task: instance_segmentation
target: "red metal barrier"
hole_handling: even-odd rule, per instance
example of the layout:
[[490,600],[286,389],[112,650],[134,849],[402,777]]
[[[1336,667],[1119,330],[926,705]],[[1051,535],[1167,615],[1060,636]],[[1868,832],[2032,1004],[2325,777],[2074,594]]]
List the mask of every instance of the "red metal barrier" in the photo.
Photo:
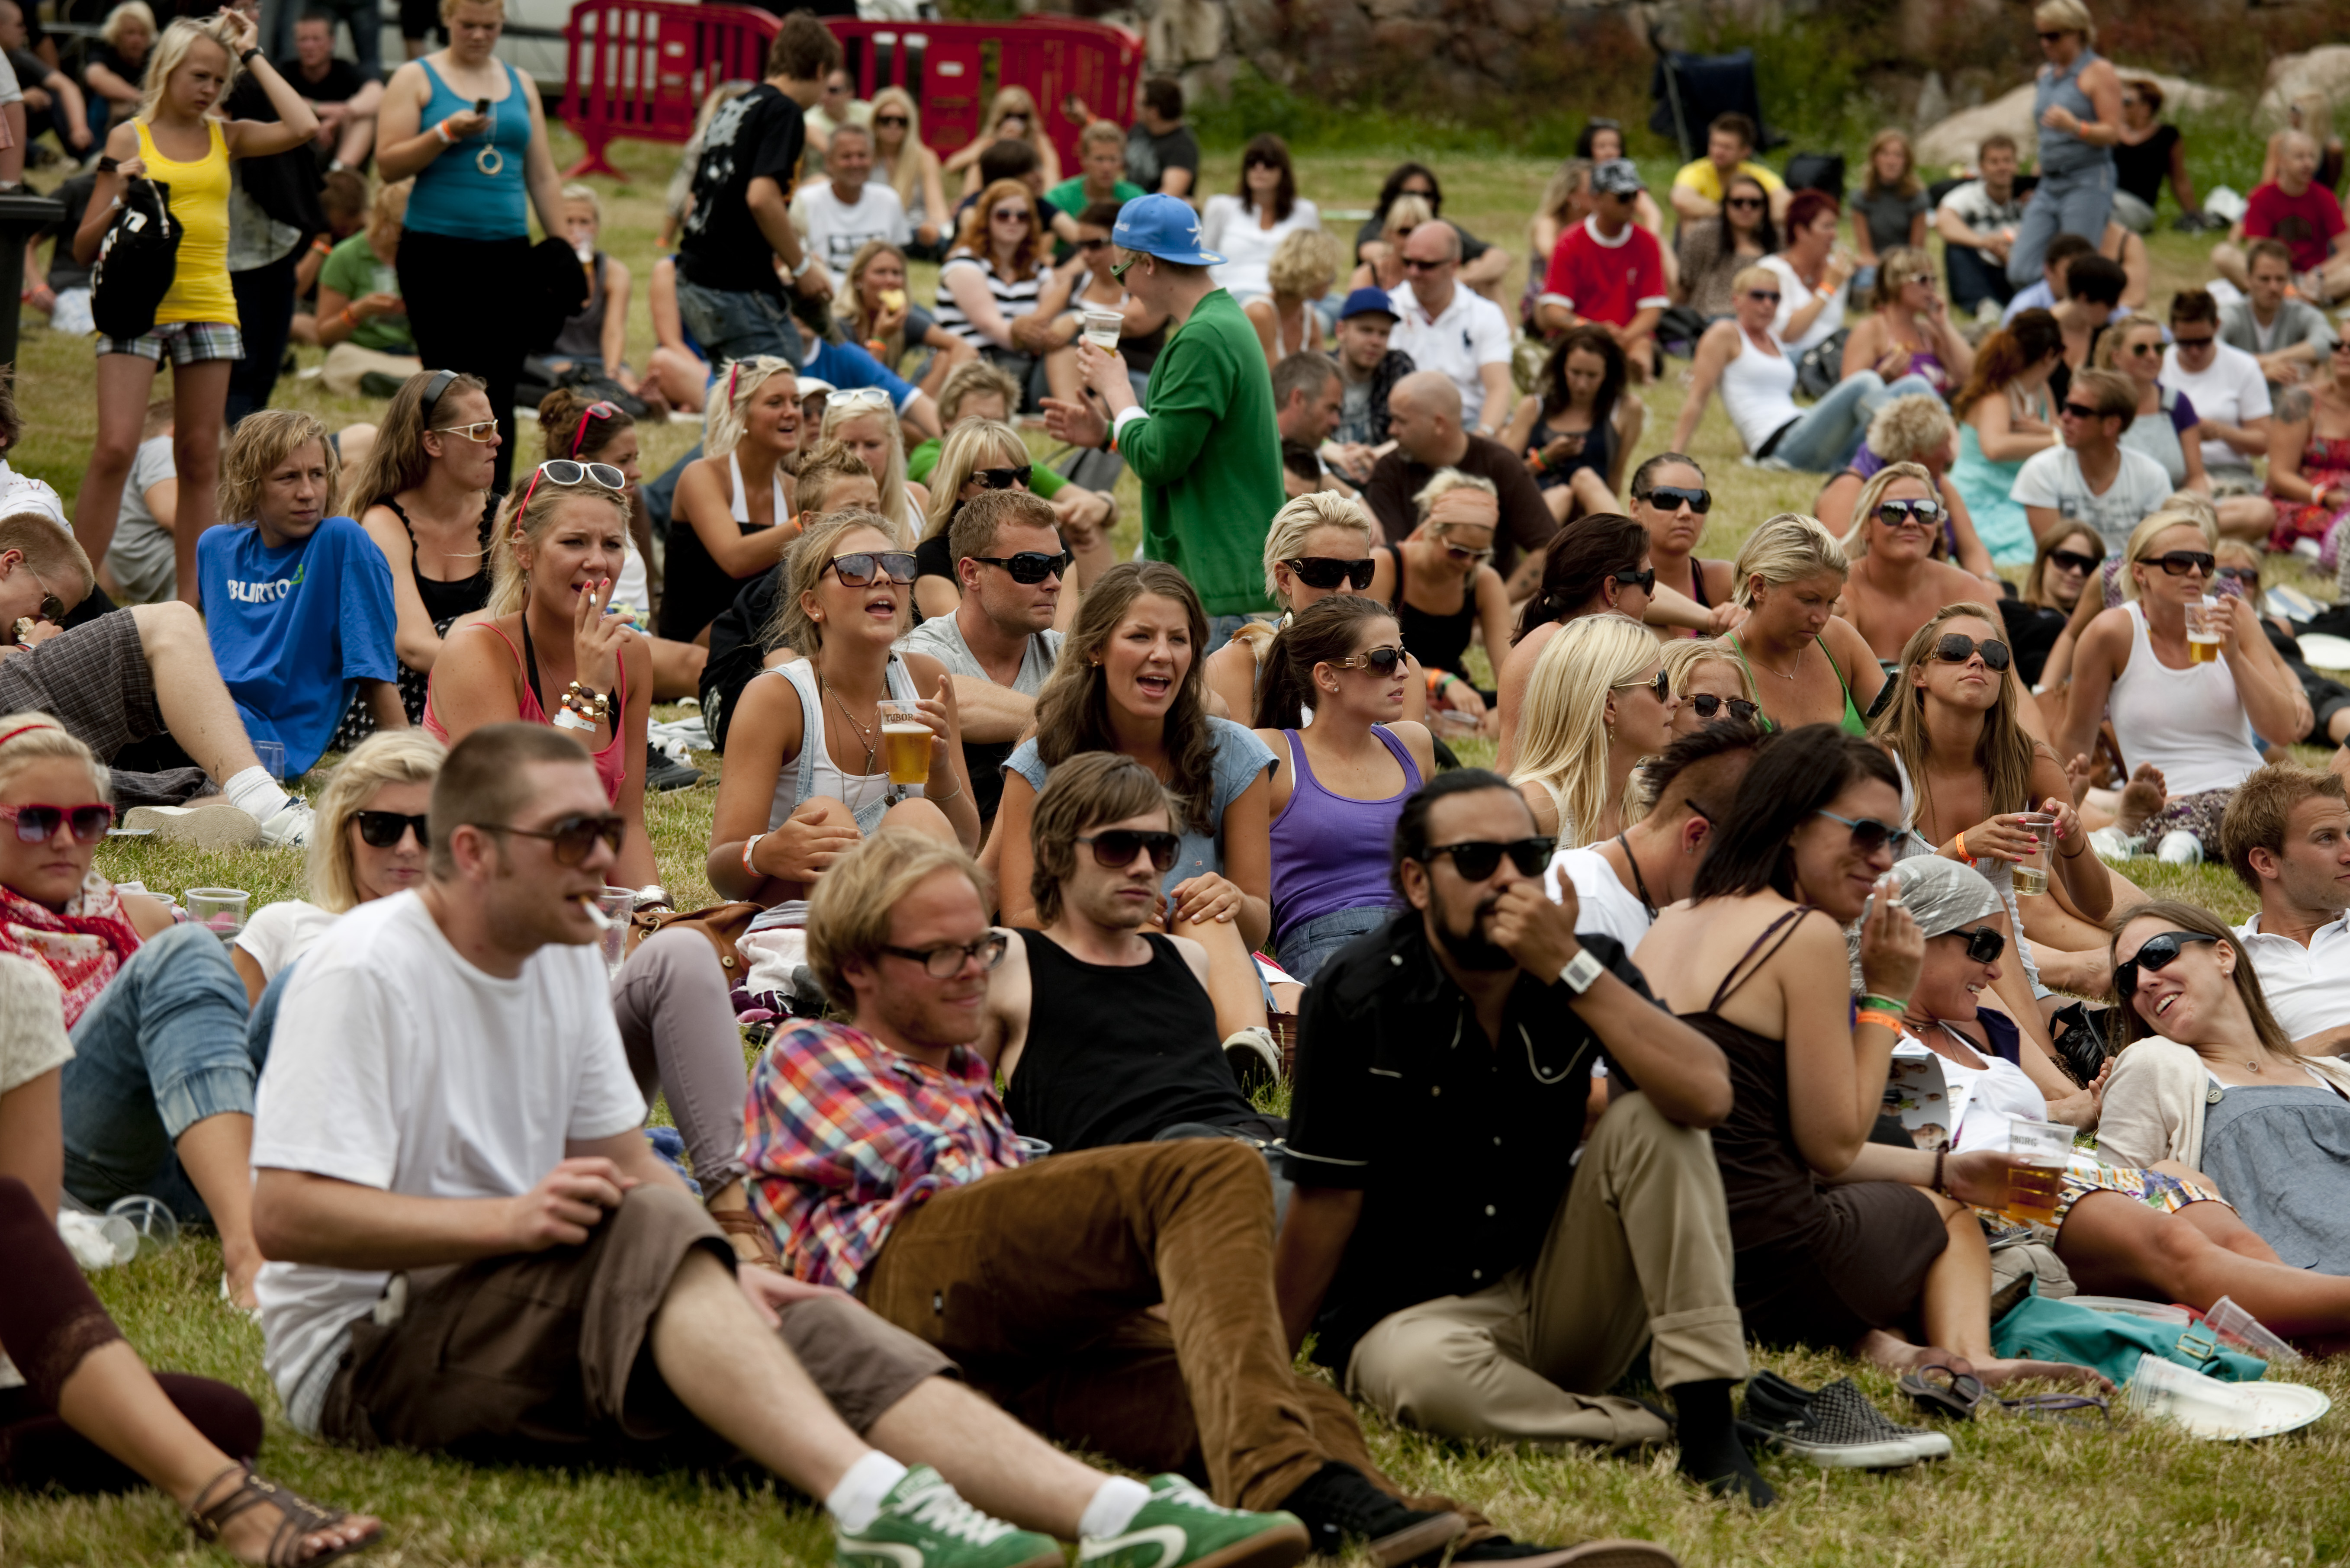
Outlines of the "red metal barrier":
[[[861,99],[886,86],[902,86],[918,100],[925,143],[949,155],[977,137],[989,99],[1003,85],[1020,85],[1031,93],[1066,171],[1076,171],[1082,120],[1066,114],[1063,104],[1073,95],[1097,117],[1129,121],[1144,60],[1142,40],[1124,29],[1093,21],[1057,17],[1002,23],[827,21],[844,47],[845,63]],[[587,153],[566,175],[620,173],[604,156],[608,142],[619,136],[680,144],[690,138],[698,107],[708,92],[727,80],[760,80],[768,46],[780,26],[774,14],[747,7],[661,0],[578,0],[567,24],[567,80],[562,118],[586,142]]]

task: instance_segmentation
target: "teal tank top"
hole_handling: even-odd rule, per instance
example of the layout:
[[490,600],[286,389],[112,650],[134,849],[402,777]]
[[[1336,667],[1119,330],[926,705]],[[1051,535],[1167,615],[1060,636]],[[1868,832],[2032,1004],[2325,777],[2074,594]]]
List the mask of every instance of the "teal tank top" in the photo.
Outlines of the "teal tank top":
[[[455,141],[417,174],[403,224],[407,229],[460,238],[488,241],[528,237],[525,163],[531,133],[531,116],[522,79],[512,65],[501,62],[506,73],[510,92],[490,106],[491,124],[486,131]],[[474,102],[453,92],[428,61],[422,67],[432,89],[420,123],[426,133],[450,115],[471,111]]]

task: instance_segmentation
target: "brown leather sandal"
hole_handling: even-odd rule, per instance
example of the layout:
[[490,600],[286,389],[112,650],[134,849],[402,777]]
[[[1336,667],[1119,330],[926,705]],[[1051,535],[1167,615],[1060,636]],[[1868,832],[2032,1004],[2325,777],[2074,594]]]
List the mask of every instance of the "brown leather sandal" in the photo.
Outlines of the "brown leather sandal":
[[[730,1240],[736,1237],[748,1238],[754,1243],[755,1256],[740,1260],[753,1265],[785,1272],[771,1231],[748,1207],[737,1209],[707,1210],[711,1219]],[[742,1250],[736,1247],[738,1258]]]
[[[351,1516],[348,1510],[321,1508],[296,1493],[255,1476],[247,1463],[239,1462],[219,1472],[200,1489],[184,1512],[189,1528],[203,1541],[218,1543],[223,1528],[241,1514],[260,1506],[275,1506],[282,1516],[262,1560],[268,1568],[317,1568],[369,1547],[381,1537],[380,1526],[361,1540],[308,1555],[302,1554],[303,1541],[312,1533],[336,1527]],[[214,1502],[203,1501],[225,1478],[242,1476],[242,1483]]]

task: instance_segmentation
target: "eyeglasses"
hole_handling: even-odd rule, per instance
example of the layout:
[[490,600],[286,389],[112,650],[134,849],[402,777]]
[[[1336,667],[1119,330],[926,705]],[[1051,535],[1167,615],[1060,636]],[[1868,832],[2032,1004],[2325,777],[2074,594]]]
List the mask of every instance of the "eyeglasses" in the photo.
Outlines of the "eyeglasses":
[[1762,208],[1765,204],[1763,200],[1752,197],[1731,197],[1727,199],[1724,204],[1730,208],[1742,210],[1755,210]]
[[2174,333],[2173,344],[2182,353],[2201,351],[2211,348],[2216,340],[2216,334],[2189,338]]
[[1953,930],[1943,934],[1964,937],[1966,940],[1966,954],[1970,961],[1979,964],[1988,964],[1996,961],[2005,950],[2006,938],[2003,932],[1991,927],[1976,927]]
[[576,457],[582,447],[588,425],[592,421],[607,420],[623,412],[618,405],[608,400],[599,400],[588,405],[583,411],[570,445],[570,452]]
[[1073,553],[1065,549],[1057,554],[1031,551],[1017,552],[1008,557],[975,556],[972,558],[983,564],[996,566],[1003,570],[1017,584],[1035,585],[1050,576],[1064,576],[1074,559]]
[[1180,836],[1172,831],[1152,830],[1108,829],[1094,836],[1075,837],[1073,843],[1091,846],[1097,865],[1114,871],[1130,867],[1139,853],[1148,851],[1153,869],[1162,874],[1171,869],[1180,847]]
[[1779,291],[1754,289],[1744,290],[1746,297],[1761,302],[1765,302],[1777,306],[1783,296]]
[[1758,703],[1737,698],[1723,698],[1709,693],[1697,693],[1685,699],[1701,721],[1712,721],[1726,706],[1730,719],[1742,722],[1752,722],[1760,711]]
[[1851,845],[1854,851],[1865,857],[1872,857],[1889,844],[1898,850],[1902,841],[1912,836],[1910,829],[1898,825],[1890,825],[1873,818],[1852,819],[1825,809],[1818,809],[1814,814],[1846,826],[1850,830]]
[[1931,524],[1939,521],[1944,510],[1940,503],[1930,499],[1897,499],[1879,502],[1874,512],[1877,520],[1889,527],[1899,527],[1913,520],[1922,524]]
[[1008,937],[1001,933],[992,932],[968,944],[946,943],[926,949],[914,949],[885,944],[879,949],[882,952],[920,963],[927,976],[944,981],[958,976],[972,961],[976,960],[984,972],[999,966],[1008,948]]
[[1637,587],[1644,594],[1653,595],[1657,576],[1656,570],[1652,567],[1644,569],[1623,568],[1610,573],[1609,580],[1625,587]]
[[859,551],[834,556],[827,566],[845,586],[866,587],[874,583],[878,576],[885,575],[890,583],[899,586],[910,585],[916,578],[917,566],[915,553],[903,551]]
[[1533,877],[1542,874],[1555,848],[1555,838],[1545,836],[1531,836],[1509,842],[1467,841],[1428,849],[1422,862],[1430,866],[1437,857],[1451,856],[1456,873],[1469,882],[1483,882],[1492,876],[1505,853],[1521,876]]
[[510,825],[473,824],[485,832],[515,835],[549,842],[556,864],[569,867],[583,863],[598,839],[617,856],[626,836],[627,818],[618,814],[573,814],[559,818],[546,829],[530,829]]
[[897,115],[879,115],[875,117],[872,122],[877,128],[890,127],[902,129],[910,127],[910,121],[907,117]]
[[1660,705],[1670,699],[1670,680],[1667,671],[1660,667],[1652,676],[1635,680],[1613,682],[1610,689],[1639,689],[1647,691]]
[[542,462],[533,475],[515,514],[517,518],[526,514],[536,485],[543,477],[557,488],[590,484],[616,493],[626,494],[627,477],[619,467],[598,462],[582,462],[569,459],[555,459]]
[[969,479],[986,489],[1003,491],[1016,488],[1030,489],[1033,472],[1033,464],[972,469]]
[[1368,590],[1375,574],[1376,561],[1370,557],[1349,559],[1325,557],[1298,557],[1284,562],[1304,586],[1318,590],[1336,589],[1343,580],[1358,592]]
[[0,818],[14,819],[16,838],[23,843],[45,843],[55,836],[61,825],[68,826],[76,843],[85,846],[96,844],[105,837],[113,819],[112,807],[103,804],[64,806],[31,804],[19,805],[0,805]]
[[373,848],[390,848],[399,845],[406,833],[412,831],[420,847],[430,847],[429,819],[425,815],[405,815],[383,811],[365,810],[355,813],[352,819],[358,826],[362,842]]
[[1367,669],[1382,677],[1391,677],[1397,670],[1404,666],[1409,656],[1407,650],[1399,645],[1390,645],[1361,650],[1347,659],[1336,662],[1334,667],[1341,669]]
[[2048,561],[2066,572],[2086,573],[2097,568],[2103,558],[2064,549],[2055,549],[2049,553]]
[[2172,550],[2157,556],[2139,557],[2139,564],[2160,565],[2166,575],[2182,576],[2193,572],[2208,576],[2211,575],[2216,566],[2216,557],[2213,554],[2197,551]]
[[2173,929],[2157,934],[2143,943],[2133,959],[2116,965],[2114,971],[2114,985],[2118,997],[2126,1003],[2135,996],[2140,971],[2152,972],[2165,969],[2178,957],[2186,945],[2192,943],[2216,943],[2220,939],[2204,933]]
[[1491,559],[1495,552],[1491,546],[1476,549],[1446,543],[1442,546],[1449,557],[1457,562],[1474,561],[1481,564]]
[[1694,514],[1703,515],[1710,513],[1712,499],[1709,490],[1701,488],[1693,489],[1678,486],[1656,486],[1645,494],[1637,498],[1659,510],[1676,511],[1685,505]]
[[492,444],[499,439],[494,419],[452,427],[433,427],[433,433],[445,433],[455,434],[478,444]]
[[1985,665],[1993,671],[2004,671],[2010,667],[2012,657],[2009,646],[1997,639],[1985,639],[1979,642],[1964,634],[1950,632],[1944,634],[1935,645],[1934,654],[1939,661],[1953,664],[1966,664],[1980,651]]
[[1406,257],[1400,262],[1404,270],[1412,272],[1431,271],[1452,265],[1451,257],[1428,260]]

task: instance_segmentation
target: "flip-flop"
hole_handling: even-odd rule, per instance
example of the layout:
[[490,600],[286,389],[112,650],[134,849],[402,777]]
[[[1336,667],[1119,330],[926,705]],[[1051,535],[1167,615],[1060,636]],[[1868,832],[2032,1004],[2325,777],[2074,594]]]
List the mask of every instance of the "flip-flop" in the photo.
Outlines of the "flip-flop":
[[1998,1398],[1995,1402],[2002,1409],[2013,1414],[2032,1416],[2072,1425],[2096,1427],[2111,1421],[2108,1401],[2096,1396],[2054,1393],[2045,1393],[2010,1398]]
[[[1941,1414],[1958,1420],[1970,1420],[1986,1395],[1980,1379],[1940,1364],[1931,1364],[1900,1376],[1898,1387],[1928,1414]],[[1935,1379],[1933,1374],[1942,1374],[1942,1380]]]

